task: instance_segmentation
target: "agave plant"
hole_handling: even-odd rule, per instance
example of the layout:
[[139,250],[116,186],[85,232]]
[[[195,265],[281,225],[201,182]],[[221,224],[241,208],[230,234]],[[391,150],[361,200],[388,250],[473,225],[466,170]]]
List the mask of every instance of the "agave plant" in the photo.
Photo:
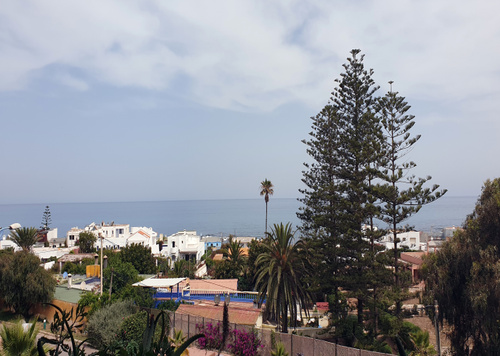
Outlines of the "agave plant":
[[[140,344],[138,350],[132,350],[125,347],[119,348],[117,352],[112,350],[103,350],[99,351],[98,355],[110,355],[131,356],[181,356],[193,342],[204,335],[200,334],[195,335],[178,345],[173,345],[170,340],[166,336],[167,334],[166,329],[169,324],[166,318],[167,314],[165,311],[161,311],[156,317],[152,314],[148,314],[147,324],[143,336],[142,346]],[[160,340],[154,341],[155,331],[159,322],[161,326]]]
[[[174,330],[173,335],[173,337],[169,337],[169,341],[175,349],[179,348],[186,340],[186,336],[184,336],[183,332],[180,328],[179,330]],[[182,354],[182,356],[189,356],[189,350],[186,349]]]
[[271,356],[287,356],[289,355],[283,343],[282,342],[278,342],[276,345],[275,349],[271,351]]
[[54,320],[51,324],[51,332],[56,335],[56,339],[50,339],[46,337],[42,337],[38,340],[37,347],[39,356],[45,356],[46,354],[45,344],[50,344],[56,347],[50,351],[50,355],[58,355],[64,352],[70,356],[85,356],[84,345],[87,340],[76,342],[73,334],[74,330],[81,328],[84,320],[87,315],[82,305],[80,305],[74,310],[73,308],[68,312],[51,303],[43,303],[51,306],[57,310],[54,316]]

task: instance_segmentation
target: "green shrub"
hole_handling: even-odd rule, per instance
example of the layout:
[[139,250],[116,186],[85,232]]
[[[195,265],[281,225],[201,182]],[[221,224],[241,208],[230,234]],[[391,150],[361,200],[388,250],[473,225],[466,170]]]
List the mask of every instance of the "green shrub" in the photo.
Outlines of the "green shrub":
[[134,306],[132,301],[120,301],[113,304],[105,306],[101,309],[97,310],[89,319],[88,324],[88,334],[91,344],[97,348],[103,349],[107,346],[115,344],[120,338],[120,332],[122,324],[127,317],[135,313],[137,308]]
[[159,304],[157,308],[161,310],[163,310],[176,311],[180,304],[180,302],[175,302],[174,300],[170,299],[169,300],[165,300],[160,303]]
[[[133,341],[138,344],[142,343],[144,331],[146,328],[148,315],[146,311],[141,311],[127,317],[122,323],[120,333],[123,340],[125,344],[131,341]],[[160,330],[156,330],[155,335],[158,331]]]

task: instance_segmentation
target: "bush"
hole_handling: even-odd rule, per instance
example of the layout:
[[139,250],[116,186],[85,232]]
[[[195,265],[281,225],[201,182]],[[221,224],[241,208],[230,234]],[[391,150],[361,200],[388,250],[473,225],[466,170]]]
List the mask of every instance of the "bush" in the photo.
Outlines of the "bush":
[[222,325],[219,321],[215,327],[212,323],[208,323],[204,328],[203,325],[197,324],[196,327],[198,332],[205,336],[198,339],[198,344],[201,349],[214,350],[212,349],[219,350],[222,344]]
[[157,309],[163,310],[176,311],[179,306],[181,303],[179,302],[175,302],[175,300],[169,299],[170,300],[165,300],[158,304]]
[[[227,348],[236,356],[252,356],[257,355],[260,349],[264,347],[257,335],[254,331],[250,332],[234,329],[236,330],[231,331],[229,339],[232,339]],[[214,350],[218,350],[221,348],[223,339],[222,330],[222,323],[218,322],[215,326],[211,323],[209,323],[204,327],[198,324],[196,327],[199,333],[204,334],[204,337],[198,338],[198,344],[201,349]]]
[[[143,342],[143,335],[145,330],[147,326],[148,313],[143,310],[127,317],[123,322],[121,326],[120,333],[122,342],[126,345],[131,342],[136,343],[139,345]],[[162,323],[160,318],[158,325],[155,330],[153,342],[160,340]],[[165,329],[168,335],[169,327],[169,321],[167,313],[165,318],[166,324]]]
[[82,294],[78,303],[80,305],[88,308],[88,317],[90,318],[95,312],[104,307],[111,304],[118,300],[114,295],[111,299],[107,293],[101,295],[97,294],[90,291]]
[[255,331],[248,332],[243,330],[236,329],[232,331],[233,342],[228,345],[228,349],[236,356],[252,356],[257,355],[260,349],[264,347],[257,335]]
[[132,301],[121,301],[110,305],[108,305],[96,311],[90,318],[88,324],[88,333],[91,344],[97,348],[102,349],[106,348],[107,346],[115,344],[120,338],[120,332],[122,324],[127,317],[135,313],[136,309]]
[[127,317],[122,323],[120,333],[123,341],[129,342],[133,340],[138,344],[142,343],[143,335],[144,331],[146,328],[146,323],[148,315],[146,311],[141,311]]

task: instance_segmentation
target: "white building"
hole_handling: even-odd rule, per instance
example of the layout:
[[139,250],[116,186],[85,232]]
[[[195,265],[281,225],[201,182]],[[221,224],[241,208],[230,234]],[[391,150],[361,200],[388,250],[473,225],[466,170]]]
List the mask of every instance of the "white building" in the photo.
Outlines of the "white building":
[[[406,247],[412,250],[421,250],[421,245],[423,238],[423,232],[415,231],[410,231],[406,232],[402,232],[397,234],[398,241],[398,247]],[[383,236],[379,243],[383,244],[386,248],[386,249],[390,249],[394,248],[394,242],[393,233],[390,233],[384,236]]]
[[157,243],[158,235],[152,228],[142,227],[132,227],[128,224],[116,224],[113,222],[109,224],[103,223],[99,225],[92,223],[83,229],[75,227],[69,230],[66,235],[66,242],[69,248],[75,246],[81,232],[89,232],[94,234],[98,238],[94,246],[99,249],[101,245],[100,236],[102,239],[102,247],[108,249],[119,249],[135,243],[151,248],[153,254],[159,253],[159,249]]
[[171,258],[172,262],[182,259],[188,260],[193,259],[200,261],[205,251],[205,244],[198,235],[196,231],[188,231],[184,230],[184,231],[176,233],[167,237],[163,242],[161,254],[164,256]]
[[255,240],[257,238],[253,237],[233,237],[233,240],[235,240],[239,242],[241,244],[242,248],[249,248],[250,246],[251,241]]

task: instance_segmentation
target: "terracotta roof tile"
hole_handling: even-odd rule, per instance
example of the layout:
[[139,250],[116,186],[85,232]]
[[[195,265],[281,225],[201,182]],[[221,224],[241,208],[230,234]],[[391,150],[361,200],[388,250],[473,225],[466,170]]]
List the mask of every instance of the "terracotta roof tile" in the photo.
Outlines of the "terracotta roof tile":
[[[181,304],[175,313],[177,313],[202,317],[222,321],[223,317],[223,306],[207,305],[197,304],[195,305]],[[229,316],[229,322],[244,325],[255,325],[260,314],[260,309],[237,307],[233,307],[229,306],[228,310]]]
[[423,257],[425,254],[425,252],[403,252],[405,253],[401,253],[400,259],[403,261],[411,263],[417,265],[422,265],[423,263]]
[[228,291],[232,291],[237,290],[238,279],[191,279],[183,281],[180,285],[180,289],[184,287],[189,283],[191,291],[196,289],[205,290],[213,290],[217,291],[221,290]]

